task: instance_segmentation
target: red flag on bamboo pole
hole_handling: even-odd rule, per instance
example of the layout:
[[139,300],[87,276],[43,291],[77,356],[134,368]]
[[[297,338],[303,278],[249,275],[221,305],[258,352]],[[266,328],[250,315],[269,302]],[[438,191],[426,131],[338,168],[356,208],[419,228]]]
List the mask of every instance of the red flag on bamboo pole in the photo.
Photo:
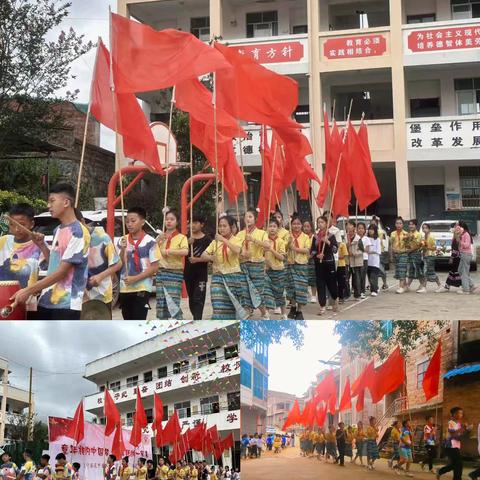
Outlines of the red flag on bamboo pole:
[[77,445],[81,442],[85,435],[84,419],[83,398],[77,407],[73,420],[71,421],[65,436],[74,439]]
[[121,424],[120,414],[107,388],[104,396],[104,416],[106,420],[105,432],[105,436],[110,436],[113,431],[117,425]]
[[115,434],[112,443],[111,451],[113,455],[115,455],[117,459],[123,458],[122,457],[125,451],[125,447],[123,439],[122,427],[121,424],[117,424],[116,428],[115,429]]
[[130,438],[130,444],[136,447],[141,443],[142,430],[148,425],[146,414],[141,397],[140,393],[140,389],[137,387],[136,405],[135,408],[134,420]]
[[351,409],[352,404],[351,401],[350,380],[351,379],[347,378],[341,400],[340,401],[339,408],[339,412],[343,412],[342,411]]
[[364,410],[364,399],[365,389],[368,388],[372,391],[372,385],[374,382],[375,377],[374,360],[371,360],[362,372],[353,383],[351,387],[351,396],[353,397],[357,396],[356,407],[357,412]]
[[163,444],[162,442],[163,426],[162,428],[163,416],[163,403],[159,395],[154,392],[154,419],[152,427],[156,434],[156,445],[158,446]]
[[425,395],[427,401],[434,397],[438,395],[441,367],[442,345],[441,340],[439,340],[437,347],[430,361],[426,371],[423,380],[422,385]]
[[327,373],[327,374],[317,386],[316,389],[317,397],[321,400],[325,400],[328,405],[328,412],[333,415],[336,411],[337,389],[332,370]]
[[326,419],[327,413],[327,408],[328,408],[326,403],[324,403],[317,409],[316,414],[316,421],[317,425],[321,428],[323,428]]
[[205,423],[201,422],[192,429],[189,434],[189,440],[191,448],[198,451],[202,451],[203,449],[204,439],[206,431],[206,427]]
[[233,433],[231,433],[221,441],[221,444],[222,452],[230,448],[233,448],[234,446],[234,442]]
[[287,418],[285,421],[284,425],[282,426],[282,430],[286,430],[289,426],[299,423],[300,423],[301,415],[298,400],[295,400],[293,405],[287,416]]
[[173,414],[169,419],[163,431],[162,438],[162,445],[170,444],[174,444],[179,438],[181,433],[181,429],[178,416],[176,409]]
[[371,394],[373,403],[376,403],[382,399],[385,395],[398,389],[405,382],[405,359],[401,353],[399,345],[397,346],[382,365],[375,370],[375,380],[372,385]]

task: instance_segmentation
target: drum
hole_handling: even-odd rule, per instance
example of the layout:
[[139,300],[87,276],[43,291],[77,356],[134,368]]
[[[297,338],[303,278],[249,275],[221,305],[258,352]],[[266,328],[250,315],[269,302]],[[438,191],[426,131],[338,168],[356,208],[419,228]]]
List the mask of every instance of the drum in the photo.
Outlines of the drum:
[[101,301],[97,300],[89,300],[91,301],[84,302],[82,306],[81,316],[80,319],[83,320],[112,320],[112,312],[110,306]]
[[0,320],[26,320],[26,311],[24,305],[19,305],[14,309],[11,308],[11,303],[10,297],[14,294],[21,289],[19,281],[0,281]]

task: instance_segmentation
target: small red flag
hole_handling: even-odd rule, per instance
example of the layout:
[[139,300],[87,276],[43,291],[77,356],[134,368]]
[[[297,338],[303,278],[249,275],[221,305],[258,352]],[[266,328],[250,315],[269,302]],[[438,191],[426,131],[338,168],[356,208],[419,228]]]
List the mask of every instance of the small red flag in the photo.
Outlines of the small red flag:
[[298,400],[295,400],[293,405],[287,416],[287,418],[281,430],[285,430],[290,426],[301,422],[298,421],[302,418],[301,417],[300,410]]
[[163,431],[162,438],[162,445],[173,444],[177,442],[180,437],[181,433],[181,429],[178,416],[176,409],[173,414],[169,419]]
[[316,416],[316,422],[318,426],[319,427],[323,429],[327,414],[327,404],[323,404],[317,409]]
[[337,391],[336,383],[335,382],[333,372],[330,371],[316,387],[316,392],[319,400],[325,400],[328,405],[328,412],[333,415],[336,411]]
[[364,407],[364,399],[365,389],[368,388],[371,392],[373,389],[372,385],[374,382],[375,376],[374,361],[375,360],[371,360],[362,372],[353,383],[351,387],[351,396],[353,397],[357,396],[356,407],[356,412],[362,411]]
[[152,428],[156,433],[156,445],[158,446],[163,444],[162,442],[163,426],[162,428],[163,416],[163,403],[160,397],[157,393],[154,393],[154,420]]
[[199,452],[203,450],[203,447],[206,430],[206,425],[202,422],[195,426],[189,433],[189,441],[191,448]]
[[74,439],[77,445],[81,442],[84,437],[85,430],[84,429],[84,417],[83,402],[83,398],[77,407],[73,420],[71,421],[65,436]]
[[441,340],[439,340],[437,347],[430,361],[424,376],[422,384],[425,395],[427,401],[439,394],[438,393],[439,389],[439,384],[441,368],[441,361],[442,351]]
[[389,356],[385,362],[375,370],[375,380],[372,385],[371,394],[373,403],[377,403],[387,394],[396,390],[405,382],[405,360],[400,351],[400,347],[397,347]]
[[112,443],[111,451],[113,455],[115,455],[117,459],[123,458],[122,457],[125,451],[125,445],[124,445],[122,428],[123,427],[119,424],[118,423],[115,429],[115,434]]
[[108,390],[106,388],[104,399],[104,414],[106,421],[105,432],[105,436],[110,436],[113,431],[117,425],[121,424],[120,414]]
[[140,393],[140,389],[137,387],[136,407],[135,408],[134,420],[130,438],[130,444],[136,447],[141,443],[142,429],[148,425],[146,414],[141,397]]
[[233,448],[234,444],[234,442],[233,433],[231,433],[221,441],[222,452],[230,448]]
[[340,401],[339,408],[339,412],[343,412],[342,411],[351,409],[352,404],[351,401],[350,380],[351,379],[347,378],[341,400]]

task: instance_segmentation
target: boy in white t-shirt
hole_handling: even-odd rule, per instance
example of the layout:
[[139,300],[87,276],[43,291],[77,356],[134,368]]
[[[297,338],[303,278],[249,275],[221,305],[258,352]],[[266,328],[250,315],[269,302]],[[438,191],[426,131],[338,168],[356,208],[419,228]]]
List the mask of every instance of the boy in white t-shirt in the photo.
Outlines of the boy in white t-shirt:
[[371,224],[368,228],[368,244],[364,242],[368,256],[367,261],[368,265],[367,269],[370,286],[371,295],[375,297],[378,293],[378,278],[380,274],[380,265],[381,243],[381,239],[379,238],[377,225]]

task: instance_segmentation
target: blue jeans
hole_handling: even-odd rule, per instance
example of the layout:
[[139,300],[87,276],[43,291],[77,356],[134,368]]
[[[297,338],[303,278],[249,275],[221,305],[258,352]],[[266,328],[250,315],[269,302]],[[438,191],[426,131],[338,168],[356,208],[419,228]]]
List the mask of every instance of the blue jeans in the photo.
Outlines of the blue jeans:
[[469,292],[474,286],[473,282],[470,277],[470,266],[472,259],[473,255],[470,253],[465,253],[461,252],[460,255],[459,273],[461,277],[462,285],[462,290],[465,292]]

